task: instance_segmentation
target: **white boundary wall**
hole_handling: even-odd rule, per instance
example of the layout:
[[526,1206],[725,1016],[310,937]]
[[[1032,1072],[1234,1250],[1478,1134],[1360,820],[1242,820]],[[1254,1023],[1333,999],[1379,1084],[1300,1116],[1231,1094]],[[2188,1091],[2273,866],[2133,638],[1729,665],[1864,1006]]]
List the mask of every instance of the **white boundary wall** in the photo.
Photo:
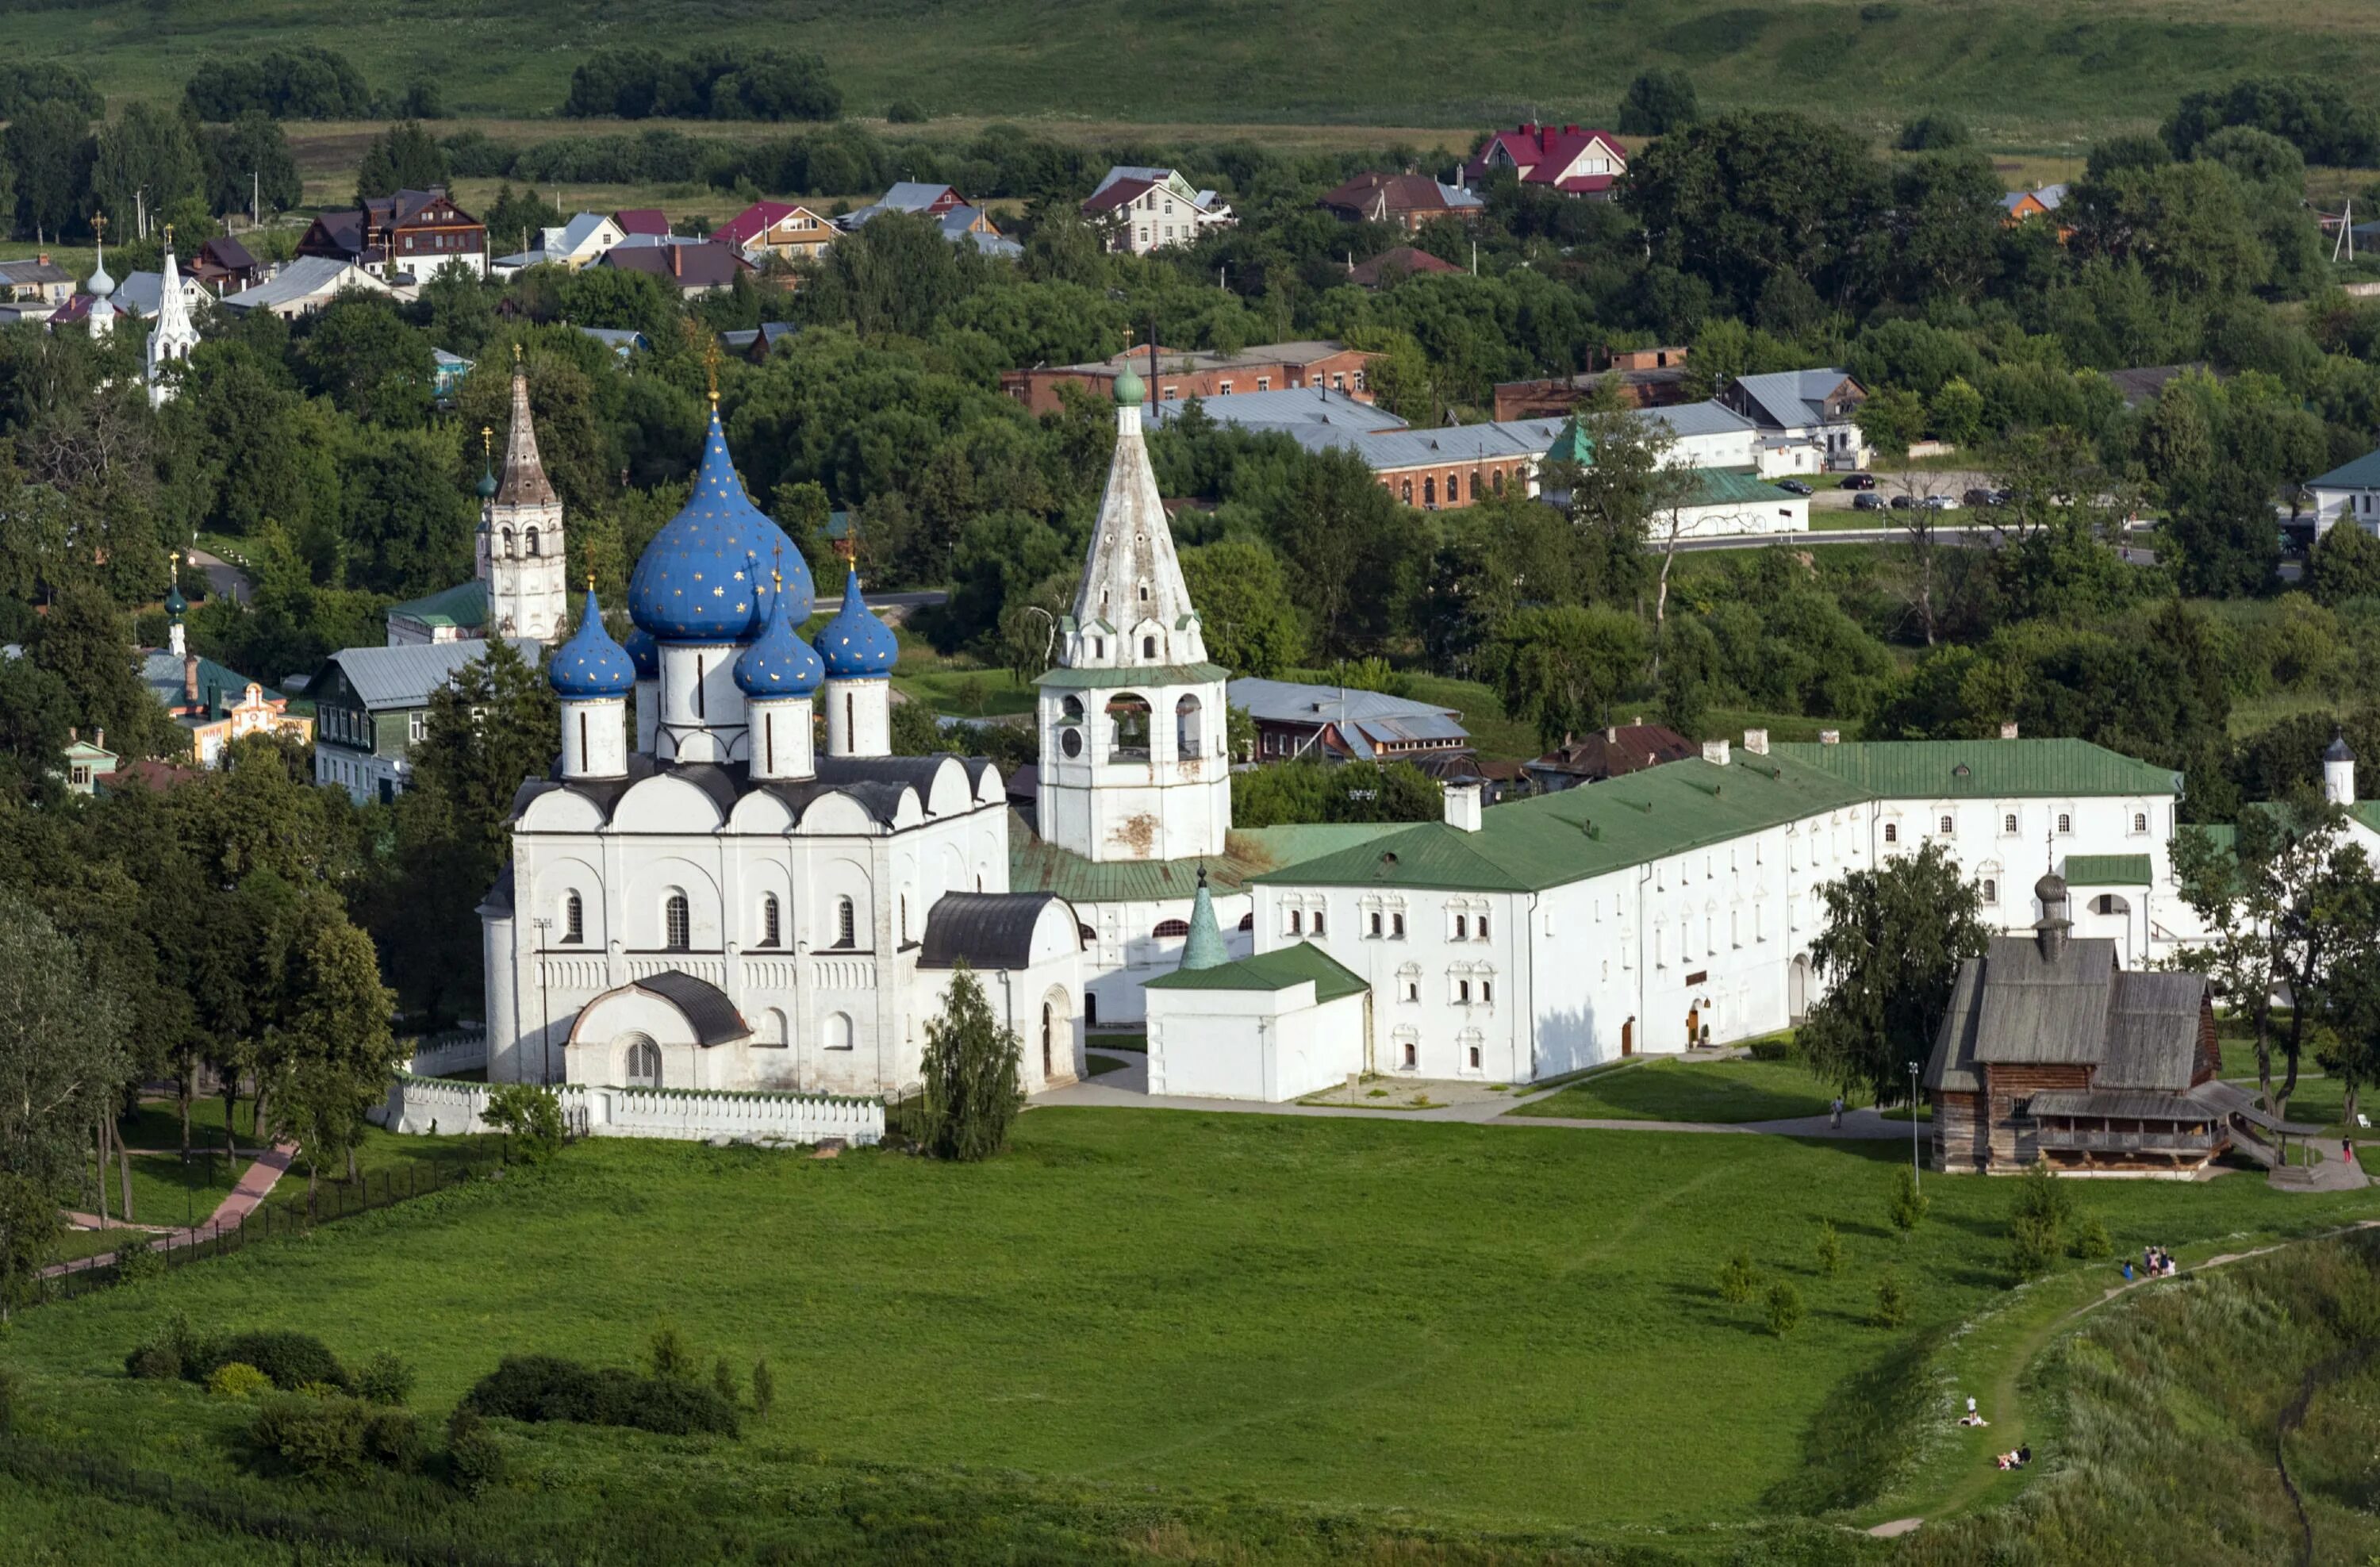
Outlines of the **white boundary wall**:
[[405,1070],[422,1077],[443,1076],[468,1070],[483,1070],[488,1060],[485,1031],[452,1031],[417,1039],[413,1054]]
[[[832,1139],[853,1146],[874,1145],[884,1136],[885,1118],[881,1101],[813,1095],[715,1092],[564,1085],[553,1088],[565,1120],[586,1135],[812,1145]],[[495,1130],[484,1119],[490,1086],[398,1074],[390,1086],[388,1100],[371,1118],[394,1132],[410,1134],[467,1134]]]

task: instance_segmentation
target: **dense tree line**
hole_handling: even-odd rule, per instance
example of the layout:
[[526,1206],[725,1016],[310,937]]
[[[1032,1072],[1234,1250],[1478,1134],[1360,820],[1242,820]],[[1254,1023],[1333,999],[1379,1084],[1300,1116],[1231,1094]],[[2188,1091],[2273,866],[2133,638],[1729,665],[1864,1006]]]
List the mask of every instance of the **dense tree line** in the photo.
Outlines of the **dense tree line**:
[[842,98],[819,55],[764,49],[716,49],[675,59],[646,47],[599,51],[574,70],[569,92],[559,112],[572,117],[609,116],[628,119],[657,117],[767,121],[833,119],[841,111]]

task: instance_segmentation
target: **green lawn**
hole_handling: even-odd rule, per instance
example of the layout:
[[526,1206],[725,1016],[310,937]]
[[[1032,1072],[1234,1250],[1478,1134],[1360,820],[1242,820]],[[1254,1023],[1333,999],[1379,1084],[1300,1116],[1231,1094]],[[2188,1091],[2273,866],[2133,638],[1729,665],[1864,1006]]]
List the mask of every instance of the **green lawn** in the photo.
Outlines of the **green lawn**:
[[[172,1100],[143,1099],[130,1114],[120,1117],[117,1124],[120,1137],[128,1149],[178,1150],[182,1143],[178,1106]],[[191,1142],[194,1149],[211,1146],[220,1151],[223,1146],[224,1107],[220,1099],[194,1099],[191,1109]],[[256,1147],[253,1099],[238,1100],[234,1124],[238,1147],[244,1151]]]
[[1093,1078],[1124,1069],[1131,1063],[1123,1059],[1092,1051],[1087,1053],[1087,1075]]
[[[1826,1113],[1833,1097],[1832,1087],[1820,1084],[1800,1062],[1648,1060],[1645,1064],[1594,1075],[1549,1097],[1506,1112],[1510,1116],[1645,1120],[1735,1124]],[[1853,1107],[1871,1102],[1864,1093],[1854,1093],[1848,1102]]]
[[[218,1149],[212,1159],[199,1152],[186,1164],[176,1153],[138,1154],[129,1158],[133,1200],[131,1218],[141,1224],[179,1226],[188,1222],[205,1223],[224,1197],[233,1189],[249,1161],[228,1160]],[[112,1160],[105,1180],[110,1217],[122,1219],[120,1174]],[[89,1197],[79,1197],[77,1205],[88,1208]]]
[[[1010,1156],[971,1167],[866,1150],[822,1162],[757,1150],[603,1140],[569,1148],[557,1163],[246,1250],[151,1283],[27,1313],[8,1350],[30,1379],[19,1425],[202,1478],[236,1474],[235,1412],[190,1390],[127,1381],[120,1357],[169,1308],[203,1325],[307,1327],[351,1359],[395,1345],[419,1367],[418,1405],[436,1417],[504,1352],[551,1352],[626,1364],[660,1316],[740,1367],[767,1354],[786,1396],[740,1443],[678,1442],[552,1427],[507,1428],[504,1440],[541,1506],[592,1520],[601,1490],[646,1504],[698,1479],[749,1500],[738,1516],[761,1530],[889,1464],[947,1495],[957,1469],[1064,1488],[1079,1516],[1146,1539],[1154,1510],[1211,1532],[1270,1509],[1350,1510],[1378,1525],[1603,1532],[1752,1523],[1814,1470],[1854,1511],[1873,1501],[1830,1444],[1848,1378],[2002,1299],[2008,1183],[1929,1180],[1934,1216],[1905,1244],[1882,1221],[1900,1147],[1226,1114],[1043,1110],[1023,1118]],[[2369,1205],[2230,1182],[2095,1184],[2080,1195],[2127,1252],[2153,1238],[2185,1249],[2284,1225],[2311,1230]],[[1804,1292],[1810,1318],[1783,1342],[1716,1297],[1713,1270],[1739,1247]],[[1890,1265],[1913,1289],[1913,1318],[1899,1333],[1865,1325],[1878,1270]],[[1822,1218],[1840,1225],[1849,1255],[1840,1277],[1820,1277],[1810,1254]]]

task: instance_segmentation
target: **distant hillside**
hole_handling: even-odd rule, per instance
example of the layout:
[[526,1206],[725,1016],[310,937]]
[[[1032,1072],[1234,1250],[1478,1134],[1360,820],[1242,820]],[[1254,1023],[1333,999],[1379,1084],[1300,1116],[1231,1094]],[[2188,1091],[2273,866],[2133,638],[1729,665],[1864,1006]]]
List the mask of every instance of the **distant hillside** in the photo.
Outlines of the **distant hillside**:
[[742,42],[822,53],[855,112],[872,115],[900,98],[936,113],[1158,121],[1480,125],[1532,112],[1554,119],[1604,120],[1631,76],[1650,66],[1683,66],[1697,74],[1706,105],[1813,108],[1881,129],[1921,108],[1953,109],[1998,146],[2044,144],[2163,115],[2181,92],[2249,73],[2321,69],[2356,91],[2380,68],[2380,7],[2331,0],[2252,6],[2246,0],[2096,0],[2087,7],[2038,0],[1881,0],[1735,5],[1723,0],[0,0],[0,28],[20,57],[66,59],[112,96],[175,92],[198,58],[310,42],[347,54],[380,88],[434,79],[450,111],[513,116],[547,113],[562,100],[573,65],[594,47]]

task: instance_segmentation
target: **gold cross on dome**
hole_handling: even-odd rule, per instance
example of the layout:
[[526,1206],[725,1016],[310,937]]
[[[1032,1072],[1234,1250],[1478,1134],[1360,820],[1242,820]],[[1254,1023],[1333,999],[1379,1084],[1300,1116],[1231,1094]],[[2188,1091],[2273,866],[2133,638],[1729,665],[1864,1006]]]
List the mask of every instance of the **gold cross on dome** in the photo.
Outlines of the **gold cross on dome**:
[[93,214],[92,226],[100,242],[103,243],[104,232],[107,225],[107,220],[103,212]]
[[716,337],[712,336],[706,342],[703,357],[705,367],[709,399],[715,409],[719,400],[718,371],[720,354]]

